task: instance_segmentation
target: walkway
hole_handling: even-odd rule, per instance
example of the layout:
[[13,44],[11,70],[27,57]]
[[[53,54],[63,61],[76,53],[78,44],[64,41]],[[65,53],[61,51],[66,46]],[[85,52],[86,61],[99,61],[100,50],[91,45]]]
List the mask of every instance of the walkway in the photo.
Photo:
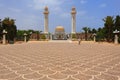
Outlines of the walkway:
[[35,42],[37,43],[32,43],[9,45],[0,45],[0,80],[120,80],[120,47],[119,45],[117,46],[109,44],[105,44],[91,43],[84,42],[79,45],[76,43],[63,43],[41,42]]

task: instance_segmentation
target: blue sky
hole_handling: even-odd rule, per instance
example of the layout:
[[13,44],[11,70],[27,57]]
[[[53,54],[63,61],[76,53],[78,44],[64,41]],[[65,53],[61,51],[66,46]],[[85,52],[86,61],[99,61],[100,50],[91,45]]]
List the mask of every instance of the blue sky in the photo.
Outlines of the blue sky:
[[54,32],[56,26],[60,25],[65,27],[66,32],[71,32],[71,14],[70,14],[72,6],[76,7],[77,13],[76,18],[77,16],[76,23],[76,31],[78,32],[82,31],[82,27],[89,26],[87,27],[94,28],[103,27],[104,22],[101,20],[105,17],[109,15],[112,16],[120,15],[120,0],[0,0],[0,19],[4,19],[5,17],[9,17],[13,19],[16,19],[16,24],[18,29],[27,29],[42,30],[43,32],[44,28],[44,14],[43,16],[44,7],[47,6],[49,7],[50,14],[49,15],[49,32]]

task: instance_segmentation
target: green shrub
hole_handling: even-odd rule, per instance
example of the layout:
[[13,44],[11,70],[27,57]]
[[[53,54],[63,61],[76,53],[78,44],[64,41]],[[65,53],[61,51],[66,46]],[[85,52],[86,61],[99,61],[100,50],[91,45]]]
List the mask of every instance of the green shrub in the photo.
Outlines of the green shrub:
[[76,39],[76,34],[72,34],[72,39]]
[[45,41],[46,37],[44,34],[41,36],[41,39],[44,39]]

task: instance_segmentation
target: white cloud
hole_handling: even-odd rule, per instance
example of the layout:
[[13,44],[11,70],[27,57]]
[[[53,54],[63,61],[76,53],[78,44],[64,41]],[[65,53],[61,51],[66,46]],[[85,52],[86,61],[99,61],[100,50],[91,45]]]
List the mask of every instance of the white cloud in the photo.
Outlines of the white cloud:
[[85,0],[80,0],[80,3],[83,4],[87,3],[87,1]]
[[107,4],[104,3],[99,5],[101,6],[99,7],[103,8],[107,6]]

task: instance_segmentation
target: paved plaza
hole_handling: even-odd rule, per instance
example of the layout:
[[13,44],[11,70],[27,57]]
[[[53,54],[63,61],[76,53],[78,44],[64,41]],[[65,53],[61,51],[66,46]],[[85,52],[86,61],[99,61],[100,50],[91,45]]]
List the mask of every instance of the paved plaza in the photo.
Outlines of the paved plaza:
[[30,42],[26,43],[10,45],[0,45],[0,80],[120,80],[120,45],[117,45],[105,43],[104,43],[82,42],[79,46],[78,43],[66,42],[61,43],[57,42]]

